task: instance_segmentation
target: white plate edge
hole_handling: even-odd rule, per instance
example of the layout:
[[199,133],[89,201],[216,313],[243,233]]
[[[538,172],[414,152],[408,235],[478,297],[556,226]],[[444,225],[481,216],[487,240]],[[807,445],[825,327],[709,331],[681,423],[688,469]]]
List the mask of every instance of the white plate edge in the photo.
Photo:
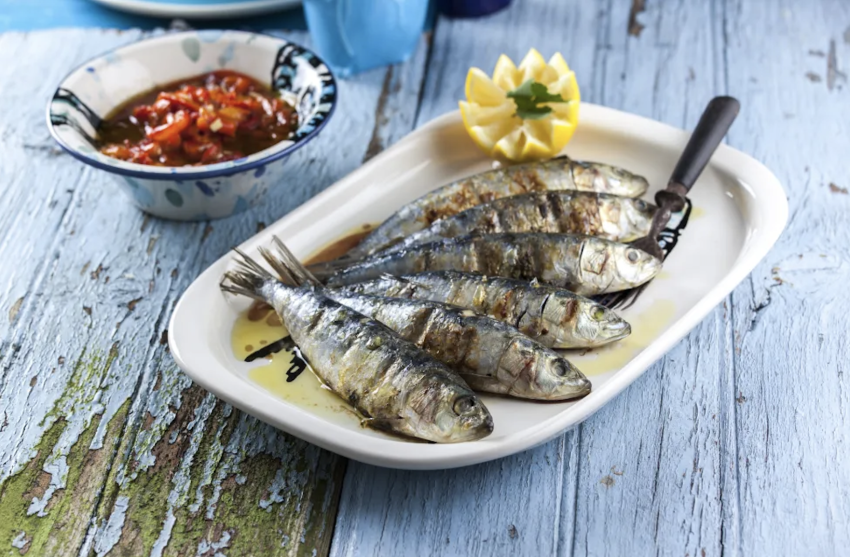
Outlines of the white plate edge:
[[283,10],[301,5],[302,0],[255,0],[248,2],[236,2],[210,5],[188,4],[168,4],[147,2],[143,0],[91,0],[97,3],[119,11],[147,16],[178,18],[194,18],[211,19],[238,16],[243,17],[259,15],[277,10]]

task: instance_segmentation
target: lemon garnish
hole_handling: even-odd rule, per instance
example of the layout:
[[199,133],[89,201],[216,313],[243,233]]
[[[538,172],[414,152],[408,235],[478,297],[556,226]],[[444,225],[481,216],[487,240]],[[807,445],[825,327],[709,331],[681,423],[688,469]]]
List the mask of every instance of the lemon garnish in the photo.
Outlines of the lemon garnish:
[[531,49],[517,68],[507,55],[501,55],[496,64],[492,78],[478,68],[470,68],[466,82],[466,101],[459,102],[465,128],[477,145],[494,158],[516,162],[524,162],[549,158],[558,154],[572,137],[578,121],[580,95],[574,72],[570,70],[561,54],[557,52],[547,63],[537,50]]

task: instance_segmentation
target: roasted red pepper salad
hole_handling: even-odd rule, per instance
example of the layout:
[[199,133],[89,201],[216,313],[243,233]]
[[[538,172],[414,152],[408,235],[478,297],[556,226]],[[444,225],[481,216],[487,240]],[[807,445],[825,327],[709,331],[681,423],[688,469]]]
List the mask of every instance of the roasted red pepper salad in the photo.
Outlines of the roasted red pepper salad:
[[124,104],[105,120],[98,131],[101,153],[118,159],[140,164],[171,167],[212,164],[241,158],[258,152],[289,138],[297,127],[297,114],[293,106],[254,79],[239,73],[222,70],[172,83],[143,94]]

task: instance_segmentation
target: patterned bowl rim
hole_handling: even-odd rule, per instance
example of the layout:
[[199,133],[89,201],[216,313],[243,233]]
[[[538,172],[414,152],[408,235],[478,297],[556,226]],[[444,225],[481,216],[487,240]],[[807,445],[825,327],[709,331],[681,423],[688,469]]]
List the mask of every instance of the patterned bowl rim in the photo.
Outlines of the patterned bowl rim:
[[[48,101],[46,109],[46,121],[50,134],[63,150],[79,160],[94,167],[108,172],[136,178],[155,180],[189,180],[229,176],[258,168],[285,157],[310,141],[324,128],[334,113],[337,105],[337,83],[334,75],[329,66],[314,52],[293,41],[266,33],[250,32],[234,30],[218,29],[210,30],[177,32],[144,39],[106,51],[84,61],[66,74]],[[316,59],[327,74],[327,81],[322,81],[322,88],[319,98],[329,98],[329,110],[318,118],[318,122],[310,132],[284,148],[277,150],[286,140],[245,158],[208,165],[185,167],[159,167],[130,163],[116,159],[112,162],[107,163],[80,151],[65,142],[57,131],[51,117],[51,110],[55,96],[70,77],[93,63],[115,53],[122,53],[163,42],[174,41],[180,37],[201,33],[207,34],[216,33],[261,37],[278,43],[278,51],[288,45],[302,50]],[[259,157],[248,161],[252,157]]]

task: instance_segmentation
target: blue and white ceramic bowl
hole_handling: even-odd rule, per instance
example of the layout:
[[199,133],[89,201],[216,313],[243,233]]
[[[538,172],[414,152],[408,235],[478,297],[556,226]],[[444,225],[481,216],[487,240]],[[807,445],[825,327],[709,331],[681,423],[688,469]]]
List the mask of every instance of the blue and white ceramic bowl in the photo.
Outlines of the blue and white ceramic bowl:
[[[325,63],[309,50],[280,38],[260,34],[234,31],[194,31],[160,36],[111,51],[77,68],[60,84],[48,106],[48,125],[53,136],[63,149],[85,163],[110,173],[140,209],[159,217],[182,220],[202,220],[225,217],[244,210],[257,203],[268,189],[286,185],[286,158],[319,133],[333,113],[337,92],[335,81]],[[96,146],[97,129],[102,118],[129,99],[157,86],[219,69],[232,69],[268,84],[294,103],[298,113],[299,126],[292,138],[243,159],[204,166],[158,167],[126,162],[100,154]]]

